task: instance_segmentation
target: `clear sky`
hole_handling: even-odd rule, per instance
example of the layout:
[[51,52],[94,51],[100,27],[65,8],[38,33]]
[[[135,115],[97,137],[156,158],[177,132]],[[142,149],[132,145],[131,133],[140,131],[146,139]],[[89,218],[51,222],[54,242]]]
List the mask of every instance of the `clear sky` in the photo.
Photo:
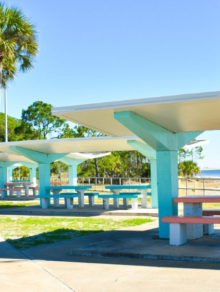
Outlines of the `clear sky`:
[[[40,52],[35,61],[34,69],[25,74],[19,74],[14,82],[9,84],[9,114],[20,118],[21,110],[37,100],[41,100],[59,106],[154,96],[220,90],[220,35],[219,31],[220,23],[220,0],[186,0],[182,1],[170,0],[81,0],[9,0],[4,3],[20,8],[29,19],[35,24],[38,34]],[[206,146],[206,158],[203,162],[203,167],[220,168],[220,155],[216,158],[220,148],[220,133],[202,134],[210,140],[210,144]]]

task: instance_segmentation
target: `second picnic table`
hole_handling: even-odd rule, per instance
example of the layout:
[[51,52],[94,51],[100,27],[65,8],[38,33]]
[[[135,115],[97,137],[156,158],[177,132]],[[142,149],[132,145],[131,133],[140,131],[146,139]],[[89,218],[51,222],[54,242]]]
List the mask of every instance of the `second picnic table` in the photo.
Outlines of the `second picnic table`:
[[[25,196],[28,196],[29,194],[29,190],[30,186],[34,185],[33,184],[32,182],[24,181],[17,181],[15,182],[7,182],[5,185],[5,186],[10,189],[9,190],[10,195],[12,195],[15,188],[18,187],[22,187],[24,188]],[[20,196],[20,191],[19,194],[18,196]]]
[[47,193],[48,192],[52,191],[54,195],[55,194],[58,194],[64,190],[72,190],[76,191],[79,195],[79,205],[80,207],[84,207],[84,195],[85,191],[90,189],[93,187],[89,185],[81,185],[83,186],[77,185],[61,185],[59,186],[50,186],[46,188]]
[[140,190],[142,194],[142,206],[143,208],[147,208],[147,190],[151,189],[151,185],[108,185],[104,188],[108,189],[114,193],[115,195],[120,194],[121,191],[124,190],[130,190],[128,191],[135,190]]

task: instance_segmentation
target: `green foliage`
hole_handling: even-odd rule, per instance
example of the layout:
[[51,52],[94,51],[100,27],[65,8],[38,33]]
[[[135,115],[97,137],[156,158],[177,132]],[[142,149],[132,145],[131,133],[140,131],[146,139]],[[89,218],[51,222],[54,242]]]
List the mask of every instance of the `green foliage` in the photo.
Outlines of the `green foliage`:
[[22,111],[22,120],[23,124],[28,125],[28,130],[30,130],[34,131],[37,135],[37,139],[41,139],[52,138],[59,136],[61,136],[61,134],[65,128],[65,121],[56,116],[52,115],[52,105],[41,101],[36,101],[25,110]]
[[187,177],[191,177],[199,173],[200,173],[200,169],[196,163],[191,160],[185,160],[187,161],[180,162],[178,166],[179,170],[179,175],[182,176]]
[[6,87],[7,82],[12,79],[14,79],[15,75],[18,70],[25,71],[32,67],[33,57],[37,55],[38,49],[38,45],[36,39],[36,33],[34,27],[26,18],[21,11],[15,8],[7,8],[4,4],[0,3],[0,84],[4,87]]
[[204,151],[203,147],[199,146],[198,146],[196,147],[195,147],[190,150],[182,148],[179,151],[179,160],[180,162],[185,160],[189,160],[189,159],[193,161],[195,160],[199,160],[204,158],[203,155],[203,149]]
[[[36,139],[36,133],[31,129],[25,131],[24,128],[28,128],[28,125],[24,123],[20,120],[10,116],[8,116],[8,135],[9,133],[8,140],[10,141],[14,141],[29,140]],[[0,142],[6,141],[5,140],[5,115],[4,113],[0,113]]]
[[125,152],[114,152],[110,155],[105,157],[96,159],[88,160],[83,163],[79,166],[78,171],[79,176],[84,177],[144,177],[149,176],[150,172],[150,168],[149,163],[146,162],[146,158],[139,153],[135,151],[129,151]]
[[75,125],[72,129],[68,123],[65,123],[63,129],[62,133],[60,134],[59,138],[75,138],[88,137],[92,137],[103,136],[105,135],[99,132],[88,128],[83,126],[77,125]]
[[59,175],[63,172],[67,172],[68,170],[68,165],[60,161],[55,161],[57,162],[52,162],[51,165],[51,173],[58,175]]
[[30,170],[29,168],[25,166],[20,166],[22,167],[18,167],[13,170],[13,180],[21,180],[30,179]]

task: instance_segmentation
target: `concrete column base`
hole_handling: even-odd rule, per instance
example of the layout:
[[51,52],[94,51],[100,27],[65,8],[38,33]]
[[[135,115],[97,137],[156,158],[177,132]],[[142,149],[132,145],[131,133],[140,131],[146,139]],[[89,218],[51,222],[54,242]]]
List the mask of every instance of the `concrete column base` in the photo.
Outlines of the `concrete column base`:
[[41,201],[41,206],[43,209],[47,209],[49,206],[49,199],[47,198],[42,198]]

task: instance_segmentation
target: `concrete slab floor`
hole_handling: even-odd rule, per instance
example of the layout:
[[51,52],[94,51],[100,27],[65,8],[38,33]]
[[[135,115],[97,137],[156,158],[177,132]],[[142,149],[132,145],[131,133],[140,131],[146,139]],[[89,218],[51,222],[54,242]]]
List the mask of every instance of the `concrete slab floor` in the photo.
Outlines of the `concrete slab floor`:
[[60,241],[53,244],[34,247],[24,250],[25,253],[29,256],[37,259],[62,260],[61,258],[68,259],[71,261],[71,256],[95,256],[124,257],[163,260],[193,261],[208,262],[218,262],[220,265],[220,229],[217,228],[215,234],[211,236],[206,236],[200,239],[190,241],[185,245],[177,247],[170,246],[168,240],[162,240],[157,238],[157,222],[134,227],[122,229],[120,230],[98,233],[70,240]]
[[[220,279],[219,275],[220,263],[183,261],[154,260],[150,260],[142,258],[106,257],[99,257],[95,255],[87,257],[83,256],[83,251],[106,250],[120,251],[126,249],[126,251],[133,249],[136,253],[149,251],[154,252],[153,246],[162,252],[169,252],[172,250],[168,246],[168,242],[164,240],[153,240],[151,236],[156,234],[155,224],[146,225],[122,230],[91,235],[71,240],[61,241],[51,244],[40,245],[35,247],[18,251],[5,242],[0,242],[0,291],[45,292],[49,291],[106,292],[110,291],[119,292],[127,292],[134,291],[143,292],[147,291],[162,292],[171,291],[197,292],[220,291]],[[179,253],[184,253],[184,249],[190,251],[193,245],[193,251],[200,247],[205,248],[205,243],[199,242],[195,246],[190,242],[189,244],[179,248]],[[206,246],[206,253],[213,253],[213,246],[215,249],[215,243],[211,246]],[[74,250],[79,252],[77,256],[71,254]],[[212,239],[218,241],[219,248],[219,237]]]

